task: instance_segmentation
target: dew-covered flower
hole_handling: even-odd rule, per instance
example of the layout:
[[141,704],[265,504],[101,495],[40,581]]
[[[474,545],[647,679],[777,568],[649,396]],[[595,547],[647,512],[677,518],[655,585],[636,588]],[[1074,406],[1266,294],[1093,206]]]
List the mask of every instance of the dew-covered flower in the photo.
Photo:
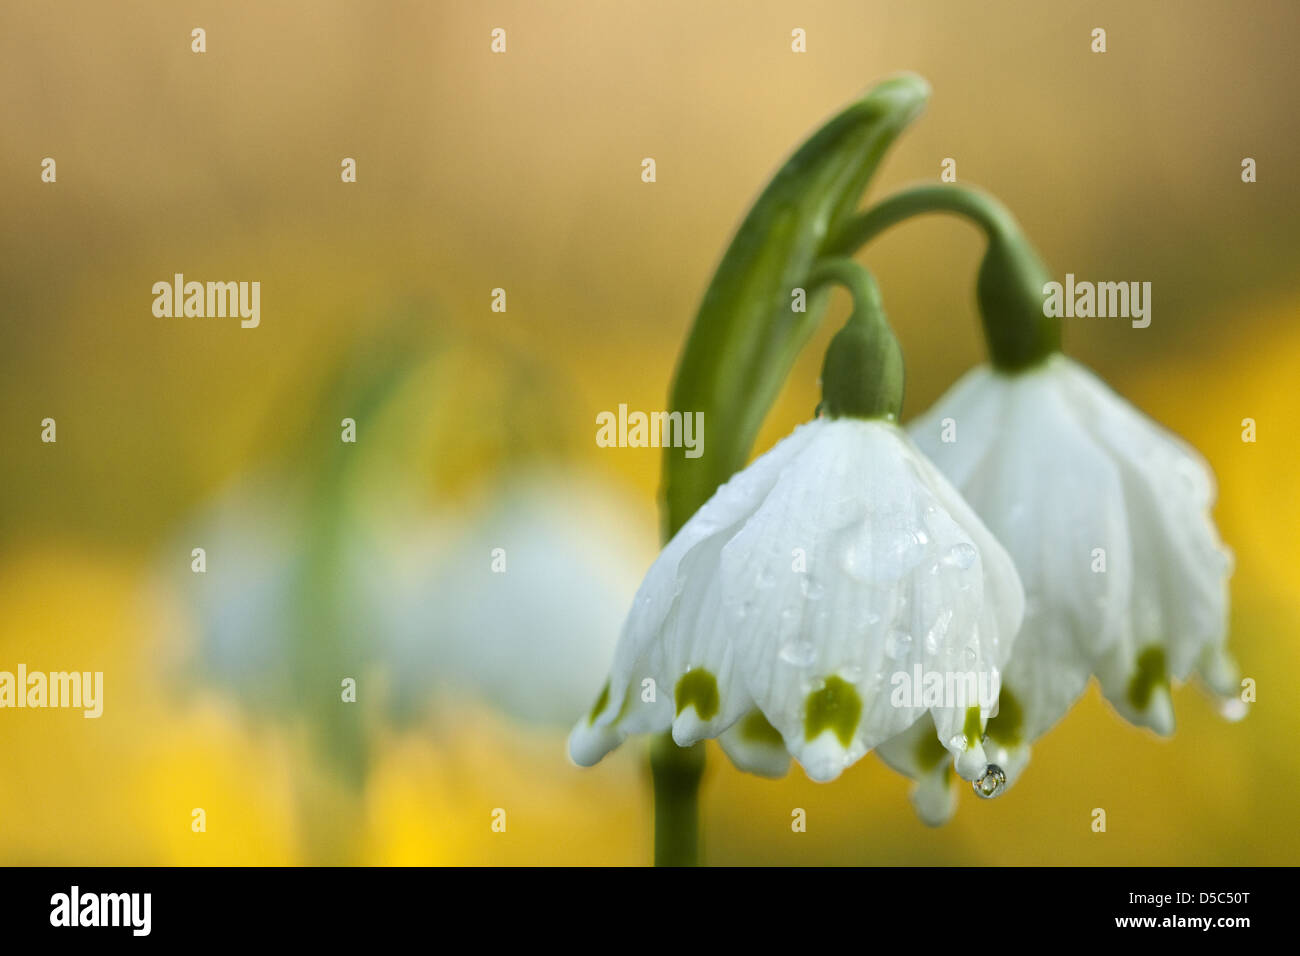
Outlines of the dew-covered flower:
[[578,721],[570,737],[570,755],[579,765],[593,765],[630,734],[668,730],[682,747],[714,736],[737,766],[764,775],[782,775],[794,756],[813,780],[830,781],[863,755],[925,719],[931,733],[917,746],[949,752],[961,777],[974,780],[988,765],[981,742],[984,718],[978,703],[898,704],[890,682],[898,673],[969,673],[993,680],[1009,655],[1023,612],[1023,592],[1012,561],[961,496],[888,417],[826,416],[803,425],[717,490],[668,543],[646,575],[622,630],[608,682],[589,714]]
[[1012,784],[1028,761],[1030,744],[1060,719],[1096,674],[1107,698],[1126,719],[1167,735],[1174,727],[1169,685],[1197,673],[1218,695],[1233,694],[1237,669],[1224,650],[1231,560],[1210,517],[1215,485],[1208,466],[1193,449],[1137,411],[1080,364],[1058,353],[1025,370],[1007,374],[985,366],[971,371],[908,429],[915,442],[957,487],[1015,559],[1026,593],[1025,621],[1004,672],[998,714],[988,722],[986,748]]

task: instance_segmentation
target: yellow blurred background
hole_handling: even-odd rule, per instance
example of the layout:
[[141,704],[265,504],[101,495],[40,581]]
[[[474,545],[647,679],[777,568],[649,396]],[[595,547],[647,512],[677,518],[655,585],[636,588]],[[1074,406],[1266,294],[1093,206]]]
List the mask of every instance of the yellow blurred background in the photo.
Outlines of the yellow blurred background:
[[[104,670],[105,714],[93,721],[74,711],[0,711],[0,863],[646,863],[651,844],[644,748],[635,742],[586,772],[565,760],[564,729],[432,690],[397,719],[366,696],[393,678],[365,655],[383,626],[365,617],[338,631],[338,655],[364,665],[356,710],[314,708],[292,675],[312,674],[311,644],[296,646],[258,694],[213,672],[202,625],[169,574],[189,575],[191,526],[233,487],[269,473],[287,490],[267,500],[318,533],[322,503],[345,499],[353,533],[405,523],[393,499],[450,518],[489,512],[513,479],[544,467],[596,483],[625,504],[618,520],[586,519],[622,536],[639,571],[653,558],[659,452],[595,447],[597,411],[663,408],[677,353],[705,285],[742,214],[782,159],[815,127],[881,77],[907,68],[931,81],[932,104],[890,153],[869,195],[938,177],[943,158],[954,157],[959,181],[991,189],[1015,212],[1057,276],[1152,282],[1152,324],[1067,319],[1067,350],[1208,456],[1219,478],[1219,530],[1235,552],[1231,647],[1260,693],[1246,721],[1227,725],[1195,687],[1175,692],[1179,732],[1166,742],[1122,723],[1093,690],[1037,747],[1023,780],[996,802],[965,792],[953,823],[930,831],[914,818],[903,779],[869,756],[832,785],[742,776],[712,746],[702,801],[708,863],[1289,864],[1300,862],[1296,679],[1300,678],[1295,420],[1300,412],[1300,254],[1295,2],[1250,3],[674,2],[111,2],[6,3],[1,11],[0,406],[5,495],[0,510],[0,668]],[[866,252],[908,360],[907,415],[919,413],[983,354],[972,291],[982,241],[971,226],[935,216],[894,230]],[[262,323],[153,317],[151,285],[178,272],[199,280],[260,280]],[[812,414],[822,350],[846,304],[839,298],[766,423],[758,451]],[[357,449],[367,464],[338,479],[339,419],[360,406]],[[338,599],[350,580],[333,569],[297,600]],[[305,634],[344,616],[287,607]],[[357,159],[357,183],[339,182],[342,158]],[[489,52],[494,27],[507,29],[507,54]],[[1092,28],[1106,28],[1108,52],[1090,53]],[[57,444],[39,441],[43,418],[57,419]],[[792,808],[808,810],[808,832],[791,833]],[[1242,158],[1258,161],[1258,183],[1240,181]],[[1108,833],[1091,832],[1092,808],[1107,809]],[[807,31],[807,54],[790,52],[792,29]],[[57,183],[40,181],[42,158],[57,160]],[[657,183],[640,181],[642,158],[656,159]],[[1245,417],[1258,421],[1258,443],[1240,441]],[[206,29],[207,53],[190,52],[193,28]],[[496,287],[507,289],[508,311],[490,310]],[[206,809],[206,833],[190,828],[195,807]],[[460,557],[487,565],[489,543]]]

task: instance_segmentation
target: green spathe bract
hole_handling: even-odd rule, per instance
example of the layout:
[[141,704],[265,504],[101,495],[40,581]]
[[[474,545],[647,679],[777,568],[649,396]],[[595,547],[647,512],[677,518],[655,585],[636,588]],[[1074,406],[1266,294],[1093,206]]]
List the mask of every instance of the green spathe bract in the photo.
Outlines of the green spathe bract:
[[693,460],[666,453],[664,460],[663,495],[665,539],[671,537],[723,482],[745,465],[763,419],[826,306],[827,293],[810,294],[805,312],[792,311],[792,290],[804,287],[810,269],[823,253],[825,241],[852,214],[887,147],[924,106],[930,89],[922,78],[907,73],[884,82],[819,129],[781,168],[744,220],[709,285],[680,359],[670,401],[672,411],[703,412],[713,437],[708,454]]

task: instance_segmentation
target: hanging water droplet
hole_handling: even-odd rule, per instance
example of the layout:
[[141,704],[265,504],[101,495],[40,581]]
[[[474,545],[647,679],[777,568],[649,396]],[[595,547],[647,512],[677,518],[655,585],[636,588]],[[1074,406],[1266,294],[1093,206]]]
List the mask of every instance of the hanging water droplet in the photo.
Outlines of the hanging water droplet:
[[969,742],[966,734],[958,734],[949,739],[948,746],[950,750],[958,750],[962,751],[966,750]]
[[1216,699],[1216,710],[1222,718],[1231,722],[1235,722],[1244,718],[1248,711],[1248,705],[1238,697],[1229,696]]
[[780,659],[786,663],[794,666],[807,667],[814,663],[816,656],[816,648],[810,641],[794,641],[783,646],[779,653]]
[[991,799],[999,795],[1006,786],[1006,774],[1000,767],[994,764],[989,764],[985,768],[981,776],[972,783],[975,793],[982,798]]
[[961,542],[950,548],[942,560],[944,565],[962,570],[968,570],[973,566],[978,557],[978,551],[971,543]]

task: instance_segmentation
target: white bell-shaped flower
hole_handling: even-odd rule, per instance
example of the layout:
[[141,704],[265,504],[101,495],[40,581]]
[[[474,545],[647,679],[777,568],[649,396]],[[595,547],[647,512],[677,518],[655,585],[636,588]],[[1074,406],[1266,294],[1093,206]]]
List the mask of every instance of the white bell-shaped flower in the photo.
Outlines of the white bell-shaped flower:
[[1174,726],[1168,682],[1199,673],[1216,693],[1227,696],[1235,690],[1235,666],[1224,650],[1231,557],[1219,539],[1209,513],[1214,495],[1213,474],[1194,450],[1136,410],[1080,365],[1056,352],[1040,364],[1018,373],[1003,373],[984,366],[970,372],[908,429],[915,442],[956,486],[1014,558],[1026,592],[1025,621],[1003,674],[999,712],[988,724],[988,756],[1014,782],[1028,760],[1030,743],[1049,729],[1079,697],[1095,673],[1106,696],[1126,719],[1167,735]]
[[[995,687],[1023,615],[1024,595],[1010,558],[958,493],[895,423],[902,399],[903,361],[869,273],[852,262],[829,261],[810,278],[810,286],[842,281],[854,295],[854,313],[828,349],[823,370],[823,412],[723,484],[683,525],[648,571],[624,626],[606,688],[570,735],[570,753],[577,764],[592,765],[631,733],[669,730],[680,747],[714,736],[737,766],[765,775],[781,775],[794,756],[813,780],[830,781],[864,754],[927,719],[930,740],[951,754],[958,773],[966,779],[983,778],[989,770],[982,743],[984,725],[995,698],[977,689]],[[905,684],[940,684],[931,696]]]
[[715,736],[736,765],[768,776],[784,773],[792,754],[814,780],[831,780],[873,748],[915,724],[929,710],[938,741],[953,755],[960,776],[973,780],[985,771],[979,701],[947,698],[931,706],[893,694],[896,674],[970,674],[991,683],[1007,658],[1023,612],[1023,593],[1011,560],[962,498],[892,421],[845,418],[808,422],[720,488],[665,547],[642,583],[621,635],[608,684],[590,714],[579,721],[570,738],[570,753],[577,764],[592,765],[629,734],[670,729],[679,746]]

